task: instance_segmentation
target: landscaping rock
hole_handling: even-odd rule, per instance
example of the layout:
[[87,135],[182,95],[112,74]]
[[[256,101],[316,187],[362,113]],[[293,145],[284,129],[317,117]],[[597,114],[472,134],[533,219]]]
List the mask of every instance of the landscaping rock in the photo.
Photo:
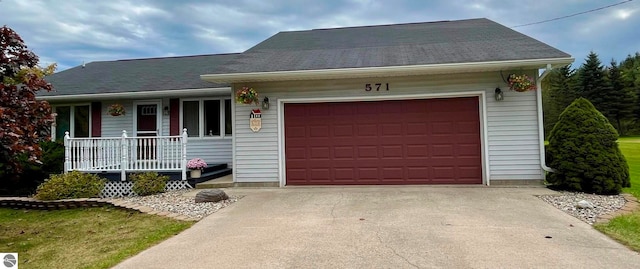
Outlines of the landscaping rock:
[[197,203],[212,202],[216,202],[228,199],[229,198],[227,194],[223,191],[219,189],[213,189],[211,190],[203,190],[196,194],[195,198],[195,202]]
[[594,207],[594,205],[588,201],[584,200],[580,200],[576,205],[577,208],[582,209],[593,209]]

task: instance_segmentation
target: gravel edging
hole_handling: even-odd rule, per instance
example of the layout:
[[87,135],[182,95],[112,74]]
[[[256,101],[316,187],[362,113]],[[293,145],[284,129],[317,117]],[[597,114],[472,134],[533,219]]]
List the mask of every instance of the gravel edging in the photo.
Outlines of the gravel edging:
[[[568,214],[573,216],[580,220],[592,225],[596,223],[602,223],[607,221],[614,217],[625,213],[629,213],[637,208],[637,200],[633,196],[628,194],[614,195],[600,195],[575,192],[560,191],[559,194],[549,195],[538,195],[540,199],[546,202]],[[594,208],[577,208],[577,202],[584,200],[592,204]]]
[[193,191],[193,189],[185,189],[183,190],[169,191],[161,194],[146,196],[132,196],[115,199],[101,198],[87,198],[54,200],[48,201],[40,200],[30,197],[0,197],[0,207],[13,208],[20,208],[42,210],[62,210],[66,209],[94,207],[111,206],[153,215],[164,216],[175,219],[185,221],[197,221],[235,202],[244,196],[229,196],[229,199],[220,201],[215,203],[211,202],[195,203],[195,197],[184,196],[187,193]]
[[243,196],[229,196],[229,199],[213,203],[214,202],[195,203],[195,197],[184,196],[187,193],[193,191],[193,189],[186,189],[182,190],[170,191],[154,195],[144,196],[136,196],[124,197],[117,199],[113,199],[120,202],[150,209],[149,213],[139,210],[144,213],[148,213],[166,216],[184,220],[190,220],[197,221],[239,200]]

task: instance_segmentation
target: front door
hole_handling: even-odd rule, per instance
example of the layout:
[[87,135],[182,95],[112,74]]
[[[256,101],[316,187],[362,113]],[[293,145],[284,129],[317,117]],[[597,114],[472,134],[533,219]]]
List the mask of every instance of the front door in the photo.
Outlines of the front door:
[[161,105],[154,103],[145,103],[143,104],[136,104],[136,109],[135,124],[136,128],[135,137],[150,137],[150,138],[137,139],[137,153],[136,155],[138,160],[152,160],[157,159],[156,139],[151,137],[157,137],[159,134],[159,106]]

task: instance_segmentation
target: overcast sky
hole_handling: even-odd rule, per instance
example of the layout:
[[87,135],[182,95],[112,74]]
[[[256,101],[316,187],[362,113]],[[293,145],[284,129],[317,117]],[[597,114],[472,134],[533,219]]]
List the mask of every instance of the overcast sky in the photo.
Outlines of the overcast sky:
[[[510,27],[564,16],[622,2],[626,0],[564,0],[508,1],[480,0],[476,1],[448,0],[413,1],[407,0],[335,0],[313,1],[277,0],[228,0],[218,1],[180,0],[85,0],[0,0],[0,25],[7,25],[19,33],[31,50],[40,56],[41,64],[58,63],[58,71],[79,65],[83,62],[154,57],[241,52],[280,31],[353,26],[467,19],[484,17]],[[640,0],[636,0],[602,10],[551,22],[522,27],[513,28],[570,54],[577,60],[574,65],[580,65],[591,50],[597,52],[603,63],[608,64],[612,58],[621,61],[628,55],[640,51]]]

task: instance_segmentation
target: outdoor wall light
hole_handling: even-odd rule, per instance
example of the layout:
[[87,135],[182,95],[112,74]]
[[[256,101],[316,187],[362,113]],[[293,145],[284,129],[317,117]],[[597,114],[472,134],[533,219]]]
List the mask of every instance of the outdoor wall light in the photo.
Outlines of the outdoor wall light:
[[500,101],[504,100],[504,96],[502,90],[500,88],[496,88],[495,91],[495,99],[496,101]]
[[262,105],[262,109],[267,110],[268,110],[270,106],[269,102],[269,98],[267,97],[265,97],[262,102],[261,107]]
[[163,110],[163,114],[165,115],[169,115],[170,113],[169,108],[168,106],[164,106]]

